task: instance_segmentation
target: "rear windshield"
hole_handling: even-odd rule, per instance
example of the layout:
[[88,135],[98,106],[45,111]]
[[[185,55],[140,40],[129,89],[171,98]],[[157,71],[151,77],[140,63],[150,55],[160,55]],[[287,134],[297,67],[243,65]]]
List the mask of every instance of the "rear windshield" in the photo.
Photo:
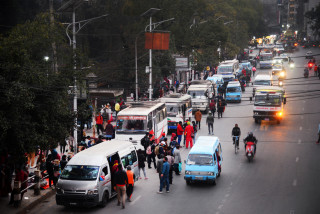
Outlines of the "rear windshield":
[[271,81],[269,80],[256,80],[255,82],[254,80],[254,85],[267,85],[267,86],[271,85]]
[[227,88],[227,92],[232,92],[230,93],[235,92],[241,92],[241,88],[239,87],[229,87],[231,88]]
[[94,166],[76,165],[67,165],[62,172],[60,179],[73,180],[96,180],[97,176],[98,176],[99,168],[98,166]]

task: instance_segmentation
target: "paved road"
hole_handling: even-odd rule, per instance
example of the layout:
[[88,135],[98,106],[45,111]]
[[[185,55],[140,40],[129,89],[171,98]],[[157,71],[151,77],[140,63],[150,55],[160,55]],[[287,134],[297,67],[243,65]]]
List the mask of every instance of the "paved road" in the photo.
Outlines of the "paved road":
[[[297,67],[292,70],[287,70],[287,79],[284,84],[287,95],[287,102],[284,113],[284,118],[281,124],[263,122],[259,125],[254,123],[252,116],[252,105],[249,101],[252,89],[248,87],[245,93],[243,102],[239,104],[228,104],[223,119],[215,119],[214,130],[215,135],[219,137],[222,143],[223,155],[222,175],[218,180],[216,186],[199,184],[187,186],[182,175],[174,178],[170,193],[158,194],[159,180],[154,169],[147,170],[149,180],[140,180],[136,184],[133,196],[133,202],[127,204],[126,210],[122,210],[116,206],[116,200],[112,199],[105,208],[92,208],[88,209],[74,208],[66,208],[55,205],[54,196],[29,212],[34,214],[51,213],[160,213],[192,214],[199,213],[228,214],[233,213],[260,214],[281,213],[295,214],[320,213],[320,146],[315,144],[317,128],[320,121],[320,98],[320,80],[314,77],[306,79],[302,77],[303,67],[308,61],[303,58],[294,58]],[[235,156],[231,140],[231,130],[236,122],[240,125],[243,135],[252,130],[259,140],[256,157],[253,163],[249,163],[244,155],[244,147],[240,146],[240,152]],[[203,119],[199,135],[208,135],[207,128]],[[293,54],[293,56],[303,56],[308,50],[304,49]],[[182,149],[183,160],[187,157],[188,150]],[[270,72],[270,70],[264,70],[258,72]],[[312,51],[320,54],[320,50]]]

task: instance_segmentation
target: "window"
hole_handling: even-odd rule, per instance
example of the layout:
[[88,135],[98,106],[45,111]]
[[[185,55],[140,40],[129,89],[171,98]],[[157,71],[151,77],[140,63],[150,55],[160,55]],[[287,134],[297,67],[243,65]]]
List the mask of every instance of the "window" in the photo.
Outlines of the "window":
[[133,165],[133,161],[134,163],[133,158],[131,153],[127,155],[122,157],[121,159],[123,167],[125,168],[129,165]]
[[135,153],[135,151],[131,151],[132,159],[133,163],[137,161],[136,151]]
[[108,167],[106,165],[102,170],[102,171],[106,176],[108,173]]
[[188,157],[187,164],[190,165],[212,165],[213,161],[213,159],[212,155],[200,154],[190,154]]
[[160,111],[159,114],[160,115],[159,122],[163,121],[164,117],[164,112],[162,111]]
[[94,166],[76,165],[69,165],[65,167],[62,173],[60,178],[62,179],[71,180],[95,180],[97,177],[99,171],[99,167],[98,166]]

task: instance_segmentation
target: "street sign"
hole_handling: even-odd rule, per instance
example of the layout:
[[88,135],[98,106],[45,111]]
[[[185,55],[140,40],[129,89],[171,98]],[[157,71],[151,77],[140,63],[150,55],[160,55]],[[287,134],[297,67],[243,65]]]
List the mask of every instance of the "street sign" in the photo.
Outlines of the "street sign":
[[149,66],[146,66],[145,71],[146,73],[150,73],[150,71]]

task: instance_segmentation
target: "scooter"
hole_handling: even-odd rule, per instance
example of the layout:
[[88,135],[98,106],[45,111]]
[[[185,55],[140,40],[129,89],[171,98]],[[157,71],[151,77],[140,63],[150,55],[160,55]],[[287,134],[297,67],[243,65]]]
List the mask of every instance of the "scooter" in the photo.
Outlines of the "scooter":
[[246,154],[246,158],[247,157],[249,162],[253,161],[254,155],[255,155],[254,153],[255,147],[255,143],[253,142],[247,142],[246,145],[245,150]]

